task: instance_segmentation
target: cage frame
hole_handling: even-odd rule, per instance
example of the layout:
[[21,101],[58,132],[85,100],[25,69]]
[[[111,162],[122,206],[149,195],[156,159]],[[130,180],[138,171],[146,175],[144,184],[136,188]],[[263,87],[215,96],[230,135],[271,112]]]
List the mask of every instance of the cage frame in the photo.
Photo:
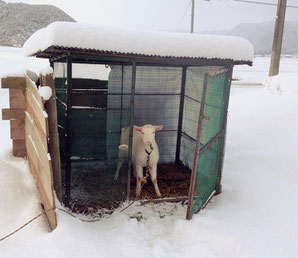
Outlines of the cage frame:
[[[106,51],[101,51],[90,49],[83,49],[55,46],[51,46],[45,50],[34,54],[36,57],[49,59],[51,65],[54,69],[54,63],[67,63],[67,92],[66,133],[66,146],[67,150],[66,169],[65,177],[66,179],[64,203],[68,206],[70,201],[71,159],[71,149],[72,139],[71,130],[72,126],[71,121],[72,110],[71,106],[72,84],[72,64],[76,63],[85,64],[129,65],[132,66],[132,76],[130,112],[130,146],[132,146],[132,132],[134,117],[134,104],[136,77],[136,70],[137,66],[182,67],[182,72],[181,87],[178,122],[178,129],[175,162],[178,163],[179,161],[182,132],[182,125],[184,106],[186,78],[187,67],[218,66],[224,67],[228,70],[225,85],[225,102],[222,128],[218,134],[212,138],[209,144],[218,139],[223,138],[220,145],[219,164],[217,174],[217,178],[215,194],[221,193],[221,181],[226,132],[227,116],[232,75],[234,65],[245,64],[252,66],[252,61],[237,61],[230,59],[225,59],[189,58],[185,57],[181,58],[173,57],[149,56],[134,54],[123,54]],[[199,154],[204,150],[199,148],[200,144],[200,130],[204,115],[200,108],[197,136],[195,140],[196,149],[194,153],[194,164],[198,161]],[[194,194],[192,182],[190,183],[188,199],[190,202],[188,206],[186,218],[191,220],[192,214],[191,210]],[[132,147],[129,151],[128,166],[127,199],[129,199],[130,184],[131,178],[131,157]],[[192,174],[192,178],[197,168],[193,165]],[[205,81],[204,88],[207,87]],[[206,72],[204,77],[208,76]],[[203,146],[206,148],[209,146]]]

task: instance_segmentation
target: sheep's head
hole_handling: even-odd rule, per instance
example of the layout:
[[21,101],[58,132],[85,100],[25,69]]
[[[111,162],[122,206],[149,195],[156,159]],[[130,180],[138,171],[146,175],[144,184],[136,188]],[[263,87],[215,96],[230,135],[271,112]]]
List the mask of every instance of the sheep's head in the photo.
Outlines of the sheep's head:
[[152,125],[145,125],[141,127],[137,126],[134,126],[134,129],[142,133],[142,137],[144,145],[147,147],[149,147],[152,143],[155,138],[155,132],[163,129],[163,125],[154,126]]

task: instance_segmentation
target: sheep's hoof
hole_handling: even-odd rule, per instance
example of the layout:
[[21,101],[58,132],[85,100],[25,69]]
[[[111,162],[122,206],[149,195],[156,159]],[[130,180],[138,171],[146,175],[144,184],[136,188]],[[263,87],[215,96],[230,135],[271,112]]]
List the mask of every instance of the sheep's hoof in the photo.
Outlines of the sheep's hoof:
[[142,184],[146,184],[147,183],[147,179],[144,177],[139,179],[141,183]]

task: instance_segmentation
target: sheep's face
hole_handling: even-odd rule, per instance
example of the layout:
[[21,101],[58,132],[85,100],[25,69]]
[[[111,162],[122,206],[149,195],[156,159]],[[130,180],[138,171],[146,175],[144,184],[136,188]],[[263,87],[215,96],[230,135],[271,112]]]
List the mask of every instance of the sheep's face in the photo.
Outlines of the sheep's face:
[[145,125],[142,127],[134,126],[134,128],[138,131],[142,133],[142,137],[144,145],[147,147],[149,147],[151,145],[155,138],[155,132],[161,130],[162,130],[163,126],[161,125],[157,126],[149,125]]

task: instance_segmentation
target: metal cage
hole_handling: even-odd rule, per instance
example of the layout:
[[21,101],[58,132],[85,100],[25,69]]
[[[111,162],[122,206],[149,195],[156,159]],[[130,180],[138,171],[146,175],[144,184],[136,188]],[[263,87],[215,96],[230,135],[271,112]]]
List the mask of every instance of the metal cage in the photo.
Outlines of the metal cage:
[[[227,112],[233,64],[231,61],[207,60],[173,60],[130,58],[123,58],[111,56],[94,56],[70,53],[50,59],[54,68],[57,103],[58,122],[62,167],[64,201],[68,205],[74,202],[87,202],[91,205],[97,202],[101,203],[101,207],[112,208],[130,197],[131,170],[131,147],[127,157],[120,157],[118,150],[122,128],[126,127],[130,128],[130,144],[132,140],[132,128],[134,124],[140,125],[147,124],[164,124],[164,130],[158,133],[156,137],[160,150],[160,162],[182,164],[192,170],[189,188],[187,219],[202,208],[212,195],[221,191],[221,177],[223,162]],[[119,158],[124,160],[119,180],[115,183],[114,174]],[[84,185],[94,185],[93,192],[85,192]]]

